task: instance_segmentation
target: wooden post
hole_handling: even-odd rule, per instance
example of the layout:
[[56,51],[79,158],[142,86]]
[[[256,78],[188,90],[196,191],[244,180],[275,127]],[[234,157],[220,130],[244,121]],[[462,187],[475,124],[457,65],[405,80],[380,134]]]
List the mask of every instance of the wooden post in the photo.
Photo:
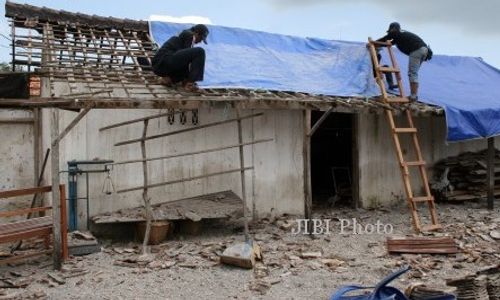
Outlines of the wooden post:
[[13,19],[10,23],[11,27],[11,37],[12,43],[11,48],[12,54],[11,52],[12,58],[12,72],[15,72],[16,70],[16,65],[15,61],[16,53],[16,33],[14,21]]
[[[303,119],[304,121],[303,148],[304,176],[304,188],[305,210],[305,219],[312,219],[312,197],[311,178],[311,174],[310,139],[311,141],[309,134],[311,130],[311,110],[307,109],[308,110],[304,110],[304,115]],[[312,222],[307,222],[308,225],[312,225]],[[311,232],[309,227],[307,231]]]
[[487,163],[488,167],[487,172],[488,176],[487,177],[488,201],[487,199],[488,205],[488,209],[493,210],[494,206],[494,201],[495,195],[494,197],[495,181],[495,152],[494,139],[495,138],[491,137],[487,139],[488,146],[487,157]]
[[241,169],[240,173],[241,181],[242,194],[243,206],[244,230],[245,237],[246,241],[249,241],[249,232],[247,214],[246,188],[245,179],[245,172],[244,151],[242,131],[242,121],[240,117],[240,111],[238,107],[236,110],[237,119],[238,137],[238,141],[240,145],[239,147],[240,169]]
[[359,162],[359,123],[360,114],[352,114],[352,155],[353,159],[352,164],[352,183],[351,181],[352,187],[352,199],[353,203],[352,204],[354,209],[358,209],[360,205],[359,180],[360,175]]
[[39,186],[40,167],[41,151],[40,138],[41,134],[39,125],[40,115],[40,109],[38,108],[34,108],[32,109],[33,119],[33,155],[34,161],[33,159],[34,165],[34,182],[35,186]]
[[146,158],[146,141],[147,131],[149,120],[144,120],[144,125],[141,143],[141,150],[143,162],[143,178],[144,182],[143,195],[143,200],[145,205],[146,215],[146,227],[145,234],[143,242],[143,249],[142,253],[145,254],[147,253],[149,238],[151,226],[151,213],[150,200],[148,196],[148,170]]
[[60,182],[59,165],[59,144],[57,141],[59,133],[59,112],[57,108],[51,108],[51,130],[52,146],[51,155],[52,197],[52,203],[53,233],[54,244],[53,255],[53,264],[54,268],[59,270],[61,268],[62,264],[61,230],[60,195],[60,191],[59,186]]
[[[33,133],[34,155],[34,161],[35,183],[38,187],[39,186],[43,185],[44,177],[39,178],[41,173],[41,167],[44,168],[44,164],[46,164],[46,158],[44,160],[43,152],[43,142],[42,119],[42,114],[40,108],[33,108],[33,121],[34,119],[33,128]],[[35,203],[34,204],[41,207],[46,195],[39,195]],[[43,158],[44,163],[40,164]],[[48,153],[44,156],[48,158]],[[46,150],[49,151],[50,148]]]

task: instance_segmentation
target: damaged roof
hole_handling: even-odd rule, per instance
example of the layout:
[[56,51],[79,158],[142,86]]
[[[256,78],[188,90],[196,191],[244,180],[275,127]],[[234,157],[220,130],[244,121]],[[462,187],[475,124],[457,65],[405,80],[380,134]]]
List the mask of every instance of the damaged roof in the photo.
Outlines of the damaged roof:
[[15,26],[13,41],[15,47],[14,64],[25,65],[35,69],[38,76],[49,79],[50,92],[45,91],[41,96],[27,101],[3,99],[0,103],[0,107],[18,107],[27,106],[80,108],[90,106],[97,108],[168,108],[191,109],[203,106],[228,105],[252,109],[303,109],[326,110],[334,106],[334,111],[358,113],[382,113],[386,108],[401,111],[409,109],[418,115],[443,114],[441,108],[420,103],[391,108],[373,99],[316,95],[304,93],[263,90],[233,89],[206,89],[203,94],[185,92],[163,86],[160,80],[144,62],[150,62],[153,55],[153,41],[149,35],[147,22],[75,13],[7,1],[5,9],[6,17],[11,18]]

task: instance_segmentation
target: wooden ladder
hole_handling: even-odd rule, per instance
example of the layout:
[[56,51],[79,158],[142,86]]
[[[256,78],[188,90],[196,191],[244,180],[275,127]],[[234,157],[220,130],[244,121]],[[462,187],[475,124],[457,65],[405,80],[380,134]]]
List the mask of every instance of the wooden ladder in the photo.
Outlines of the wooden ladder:
[[[386,109],[385,111],[392,133],[394,143],[401,170],[403,182],[409,206],[411,210],[414,228],[418,233],[423,232],[437,230],[442,228],[437,219],[437,214],[433,197],[430,190],[426,169],[426,163],[423,158],[421,151],[417,134],[417,129],[414,124],[410,109],[405,110],[407,125],[403,127],[396,126],[394,114],[394,110]],[[399,105],[411,102],[404,96],[403,87],[401,79],[401,73],[390,42],[382,42],[374,41],[369,37],[369,49],[376,76],[376,80],[382,95],[382,100],[385,104],[392,105]],[[400,135],[410,135],[417,159],[409,161],[405,159],[401,147],[401,139]],[[399,91],[399,97],[389,97],[385,87],[384,78],[384,74],[390,75],[395,74]],[[411,182],[411,175],[410,170],[415,167],[418,168],[422,185],[425,195],[421,196],[414,195]],[[417,204],[426,202],[427,203],[431,218],[432,225],[422,226],[417,209]],[[390,58],[392,66],[388,67],[380,66],[377,56],[377,52],[376,48],[386,47]]]

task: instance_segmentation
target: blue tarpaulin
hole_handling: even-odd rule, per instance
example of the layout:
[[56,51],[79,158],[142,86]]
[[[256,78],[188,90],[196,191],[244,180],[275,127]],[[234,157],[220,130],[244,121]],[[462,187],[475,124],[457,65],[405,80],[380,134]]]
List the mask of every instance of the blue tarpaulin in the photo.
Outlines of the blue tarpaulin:
[[[455,56],[434,55],[431,61],[424,62],[419,73],[420,88],[419,93],[419,101],[444,107],[448,131],[447,140],[452,141],[491,137],[500,134],[500,70],[489,65],[479,58]],[[396,50],[398,60],[403,75],[407,73],[407,67],[408,57]],[[409,91],[408,76],[403,76],[405,90]],[[383,59],[386,63],[389,59]]]
[[[199,84],[206,87],[259,89],[300,92],[339,96],[374,96],[380,93],[373,78],[371,62],[363,43],[342,42],[308,38],[303,38],[218,26],[208,26],[210,31],[207,41],[208,45],[201,43],[197,45],[205,48],[207,57],[204,81]],[[160,46],[170,37],[191,26],[188,25],[151,21],[150,26],[153,38]]]
[[[349,96],[372,97],[380,94],[373,78],[372,67],[369,54],[364,43],[337,41],[312,38],[302,38],[249,30],[209,25],[208,45],[198,44],[205,48],[207,55],[205,78],[199,86],[219,88],[242,88],[300,92],[336,96]],[[455,141],[500,135],[500,71],[487,64],[478,58],[434,55],[433,59],[422,66],[420,74],[420,82],[419,100],[431,104],[439,105],[445,109],[449,141]],[[160,46],[170,37],[179,33],[191,25],[151,21],[150,27],[153,38]],[[407,57],[396,51],[402,72],[406,75]],[[407,76],[403,76],[406,90],[408,92]]]

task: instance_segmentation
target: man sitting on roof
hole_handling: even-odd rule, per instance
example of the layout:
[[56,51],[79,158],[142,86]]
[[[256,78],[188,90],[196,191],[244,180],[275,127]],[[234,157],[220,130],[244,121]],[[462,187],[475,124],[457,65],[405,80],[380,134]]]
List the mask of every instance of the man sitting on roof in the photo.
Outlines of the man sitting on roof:
[[153,72],[157,75],[163,77],[163,81],[166,85],[170,85],[174,83],[182,82],[183,86],[186,91],[197,91],[198,89],[196,82],[203,80],[205,63],[205,52],[203,48],[199,47],[194,47],[194,45],[202,41],[207,44],[206,39],[209,33],[208,29],[204,24],[199,24],[181,32],[178,36],[174,36],[167,40],[156,53],[152,60]]
[[400,51],[409,56],[409,61],[408,72],[410,84],[410,90],[411,94],[409,98],[412,102],[418,100],[418,73],[422,62],[431,59],[432,53],[426,43],[417,35],[407,31],[402,31],[399,23],[393,21],[390,25],[386,35],[376,41],[385,42],[391,40],[393,44],[397,46]]

